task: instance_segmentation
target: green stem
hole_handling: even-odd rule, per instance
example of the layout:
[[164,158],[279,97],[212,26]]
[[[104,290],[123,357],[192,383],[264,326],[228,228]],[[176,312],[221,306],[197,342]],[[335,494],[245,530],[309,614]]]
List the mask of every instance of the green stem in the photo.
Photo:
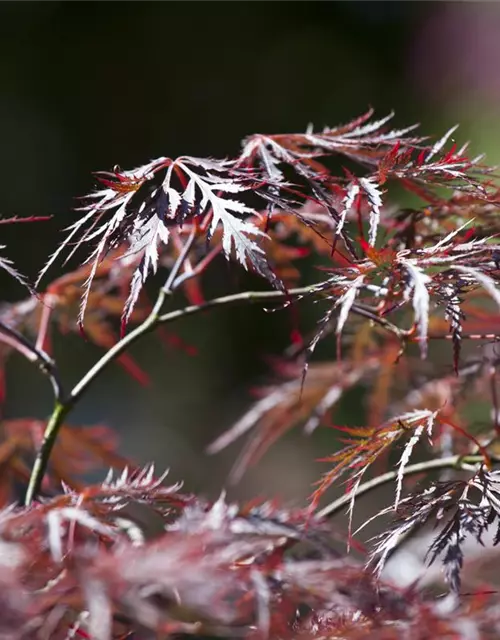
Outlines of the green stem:
[[43,440],[33,466],[25,498],[25,505],[29,506],[40,489],[51,452],[54,445],[61,425],[70,409],[70,405],[64,404],[56,400],[55,406],[44,433]]
[[231,306],[243,303],[255,303],[267,301],[277,301],[288,298],[298,298],[321,290],[322,285],[315,285],[292,289],[285,292],[277,290],[267,291],[249,291],[236,294],[232,294],[214,299],[198,305],[193,305],[161,315],[158,319],[158,324],[168,323],[176,320],[179,318],[188,316],[220,306]]
[[267,300],[295,299],[322,289],[322,285],[313,285],[286,291],[262,291],[246,292],[220,297],[199,305],[193,305],[161,315],[160,311],[167,297],[172,292],[166,287],[161,289],[156,302],[149,316],[138,326],[124,337],[100,358],[96,364],[90,369],[74,387],[66,399],[57,399],[51,416],[45,430],[44,437],[33,466],[25,499],[25,505],[30,505],[40,489],[57,436],[65,418],[89,387],[99,376],[105,368],[142,336],[154,330],[158,325],[172,322],[178,319],[216,307],[245,303],[255,303]]
[[29,506],[39,491],[54,446],[60,429],[65,418],[94,379],[96,379],[105,368],[141,336],[152,331],[158,323],[158,314],[165,300],[167,292],[162,289],[151,313],[141,324],[123,338],[108,351],[104,355],[83,377],[74,387],[67,398],[56,402],[51,416],[45,430],[42,444],[37,454],[31,473],[24,505]]

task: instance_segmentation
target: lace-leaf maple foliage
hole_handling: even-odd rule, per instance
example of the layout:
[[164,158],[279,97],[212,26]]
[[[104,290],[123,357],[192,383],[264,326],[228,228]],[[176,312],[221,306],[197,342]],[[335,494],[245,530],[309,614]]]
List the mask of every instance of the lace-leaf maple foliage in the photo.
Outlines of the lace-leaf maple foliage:
[[[85,198],[65,237],[40,273],[35,294],[28,284],[28,298],[0,306],[1,401],[6,398],[5,365],[15,352],[37,365],[52,387],[55,407],[48,421],[30,416],[2,421],[0,456],[0,635],[7,639],[134,638],[202,636],[260,639],[498,637],[500,630],[496,581],[481,580],[481,590],[470,591],[471,539],[492,548],[500,539],[498,356],[500,246],[497,238],[500,195],[494,171],[455,142],[456,126],[434,141],[417,135],[416,127],[390,128],[394,113],[376,120],[371,110],[344,126],[294,134],[254,134],[243,141],[240,155],[222,160],[183,157],[156,159],[136,169],[97,173],[98,189]],[[117,361],[143,385],[151,381],[127,352],[128,346],[153,330],[168,346],[195,353],[165,326],[216,307],[251,303],[290,314],[294,324],[289,348],[272,370],[272,380],[245,414],[208,447],[214,455],[247,433],[248,439],[228,479],[237,482],[288,429],[302,427],[307,435],[325,427],[336,436],[337,448],[317,466],[324,471],[306,505],[290,509],[270,500],[238,505],[222,496],[213,503],[183,491],[179,482],[168,486],[151,465],[143,468],[119,456],[113,432],[102,426],[73,426],[69,415],[104,369]],[[63,334],[80,329],[102,350],[102,357],[70,390],[51,353],[53,331]],[[263,288],[206,300],[201,279],[220,256],[262,277]],[[424,539],[430,526],[439,527],[421,555],[423,564],[443,563],[443,579],[435,577],[430,591],[426,572],[408,575],[403,586],[386,571],[387,560],[409,550],[411,539]],[[392,482],[394,499],[352,532],[357,498]],[[82,266],[41,288],[51,268],[85,250]],[[300,310],[313,302],[323,311],[313,332],[301,329]],[[365,417],[362,425],[348,422],[349,397],[359,397]],[[104,482],[89,485],[83,476],[94,466],[113,468]],[[144,284],[156,272],[165,279],[155,302],[149,300]],[[318,345],[334,340],[336,357],[322,357]],[[24,285],[26,281],[4,257],[0,266]],[[375,540],[361,540],[361,531],[379,525]],[[19,490],[28,485],[25,506],[18,506]],[[410,475],[420,479],[419,490],[407,488]],[[327,492],[341,488],[342,494],[328,503]],[[174,310],[164,311],[166,298],[179,304]],[[320,268],[302,270],[304,257]],[[346,423],[338,424],[341,405]]]

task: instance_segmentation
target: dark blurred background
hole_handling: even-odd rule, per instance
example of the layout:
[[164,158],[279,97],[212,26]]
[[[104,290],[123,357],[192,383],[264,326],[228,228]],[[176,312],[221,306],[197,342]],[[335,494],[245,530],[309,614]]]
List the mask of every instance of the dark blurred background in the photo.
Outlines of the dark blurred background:
[[[463,123],[459,140],[473,139],[473,151],[486,151],[491,162],[498,160],[498,107],[500,96],[500,7],[497,3],[389,2],[1,2],[0,13],[0,215],[53,215],[51,222],[2,227],[2,243],[21,271],[33,278],[62,237],[61,230],[73,220],[74,197],[88,193],[94,185],[92,170],[109,170],[116,164],[128,169],[161,155],[226,156],[237,152],[241,139],[252,132],[302,131],[310,121],[318,128],[346,121],[373,106],[380,117],[395,108],[397,126],[420,121],[426,134],[438,134],[457,122]],[[267,315],[260,310],[241,308],[199,316],[172,329],[199,351],[194,358],[175,348],[165,349],[151,336],[133,350],[134,358],[153,376],[152,386],[142,389],[117,366],[111,368],[74,411],[72,422],[81,424],[108,423],[120,433],[123,452],[142,462],[155,460],[160,468],[170,467],[173,479],[186,479],[186,488],[216,495],[241,444],[214,458],[205,457],[204,447],[235,420],[251,403],[250,388],[267,381],[268,356],[280,354],[287,345],[290,320],[286,312]],[[328,452],[331,440],[319,433],[310,440],[295,432],[279,443],[232,495],[279,495],[301,501],[325,467],[313,459]],[[6,417],[46,416],[50,410],[50,391],[20,358],[11,359]],[[101,352],[75,335],[56,341],[56,351],[65,378],[76,381]],[[221,293],[235,287],[232,273],[220,268],[206,285]],[[2,273],[3,299],[16,300],[25,293]],[[243,278],[239,287],[255,281]]]

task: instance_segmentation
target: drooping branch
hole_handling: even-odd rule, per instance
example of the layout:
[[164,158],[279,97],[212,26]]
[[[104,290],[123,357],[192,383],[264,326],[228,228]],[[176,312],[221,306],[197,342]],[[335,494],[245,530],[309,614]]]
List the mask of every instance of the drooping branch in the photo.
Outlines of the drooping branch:
[[43,374],[47,376],[52,386],[56,402],[62,400],[63,396],[63,389],[58,370],[54,362],[45,351],[35,346],[19,332],[11,327],[0,321],[0,339],[7,343],[15,349],[31,362],[38,364],[39,367]]
[[[411,465],[406,466],[403,471],[404,477],[437,470],[450,469],[464,470],[469,465],[477,464],[484,461],[484,457],[480,455],[468,455],[464,456],[457,455],[447,457],[429,460]],[[355,498],[357,498],[397,479],[399,471],[393,470],[382,474],[361,484],[354,491]],[[354,496],[352,491],[335,500],[324,507],[317,514],[319,518],[330,518],[336,515],[345,507],[350,505]],[[490,456],[491,462],[500,462],[500,458]]]

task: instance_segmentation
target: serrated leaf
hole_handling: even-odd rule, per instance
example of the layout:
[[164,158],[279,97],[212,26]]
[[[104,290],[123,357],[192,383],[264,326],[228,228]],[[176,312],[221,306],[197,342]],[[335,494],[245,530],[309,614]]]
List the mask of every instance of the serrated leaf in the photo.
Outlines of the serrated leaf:
[[431,277],[426,274],[421,267],[416,266],[411,260],[401,259],[401,263],[407,271],[411,279],[410,284],[411,292],[407,295],[411,295],[414,312],[415,322],[418,329],[419,345],[422,358],[425,358],[427,354],[427,338],[429,321],[430,301],[430,296],[426,285],[433,281]]
[[[79,319],[82,323],[89,295],[98,267],[108,252],[127,241],[129,248],[124,256],[138,256],[138,264],[131,278],[129,296],[123,311],[123,323],[128,321],[146,279],[158,269],[159,246],[169,244],[170,228],[183,225],[185,221],[211,214],[212,218],[208,233],[209,239],[219,224],[223,228],[222,247],[227,259],[234,255],[239,264],[247,269],[251,266],[275,286],[283,286],[268,264],[263,250],[254,239],[266,235],[245,217],[257,216],[257,212],[242,201],[228,198],[223,195],[238,193],[254,188],[249,176],[234,169],[234,162],[229,161],[183,157],[176,160],[161,158],[134,170],[101,175],[100,179],[107,186],[88,197],[91,203],[81,209],[84,213],[83,217],[68,228],[69,234],[49,260],[40,274],[38,281],[64,250],[74,243],[68,257],[84,244],[91,243],[94,247],[86,261],[93,265],[84,287]],[[175,181],[180,173],[188,180],[180,191]]]
[[[4,257],[0,257],[0,268],[4,270],[21,284],[29,290],[32,291],[32,290],[26,279],[13,265],[13,261],[9,259]],[[7,247],[4,245],[0,245],[0,250],[4,249]]]

